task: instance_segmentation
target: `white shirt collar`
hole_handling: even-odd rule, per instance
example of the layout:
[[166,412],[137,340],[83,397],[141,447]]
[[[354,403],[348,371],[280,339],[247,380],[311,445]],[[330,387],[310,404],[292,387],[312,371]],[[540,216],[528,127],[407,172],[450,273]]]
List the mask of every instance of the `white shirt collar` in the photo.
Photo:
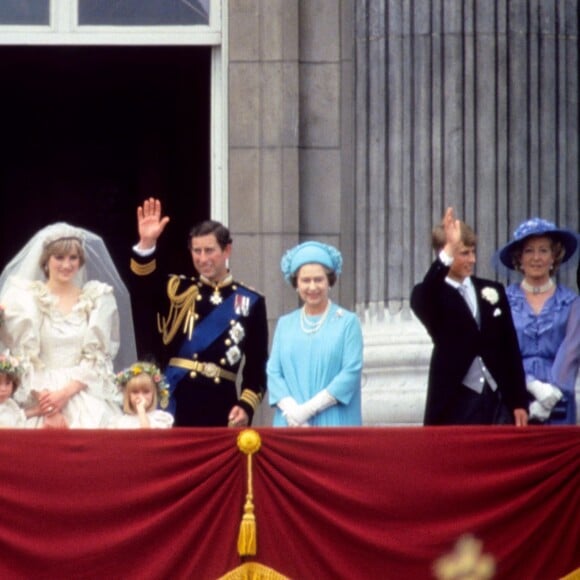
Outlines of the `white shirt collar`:
[[448,276],[445,279],[446,282],[456,289],[460,286],[464,286],[468,291],[474,289],[473,284],[473,283],[470,276],[464,279],[462,283],[459,282],[455,280]]

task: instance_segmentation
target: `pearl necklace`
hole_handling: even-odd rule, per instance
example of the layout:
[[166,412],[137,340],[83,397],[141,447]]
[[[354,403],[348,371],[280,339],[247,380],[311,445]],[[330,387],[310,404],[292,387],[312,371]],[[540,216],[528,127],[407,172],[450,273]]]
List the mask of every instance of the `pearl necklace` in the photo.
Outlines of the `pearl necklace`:
[[331,300],[329,300],[325,310],[320,317],[316,322],[312,322],[308,317],[305,310],[305,304],[301,310],[300,322],[302,331],[307,334],[312,334],[318,332],[323,325],[329,313],[331,304]]
[[551,277],[545,284],[539,286],[535,286],[530,284],[524,280],[521,281],[521,288],[526,291],[533,294],[540,294],[548,291],[554,286],[554,282]]

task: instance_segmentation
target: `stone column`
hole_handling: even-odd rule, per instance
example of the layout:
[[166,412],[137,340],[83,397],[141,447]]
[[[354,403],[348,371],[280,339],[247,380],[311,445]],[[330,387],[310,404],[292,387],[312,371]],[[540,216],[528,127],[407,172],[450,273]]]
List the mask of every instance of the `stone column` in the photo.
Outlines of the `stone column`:
[[[354,302],[354,250],[353,141],[353,52],[353,30],[354,0],[229,0],[228,5],[229,145],[229,214],[234,243],[232,267],[237,276],[255,286],[266,295],[271,333],[279,316],[299,306],[296,292],[284,282],[279,265],[285,250],[306,239],[315,239],[339,246],[345,258],[344,274],[332,297],[351,309]],[[256,424],[270,424],[270,411],[264,403]]]
[[[472,225],[479,234],[477,275],[508,281],[505,274],[497,274],[490,263],[494,251],[508,240],[518,223],[536,214],[573,229],[579,230],[578,65],[578,1],[504,0],[489,2],[470,0],[367,0],[356,3],[355,25],[356,113],[356,251],[357,261],[355,301],[364,323],[366,345],[364,415],[366,424],[421,422],[431,341],[409,311],[409,291],[422,277],[433,257],[430,246],[430,231],[451,204],[459,216]],[[575,288],[573,270],[561,273],[562,282]]]

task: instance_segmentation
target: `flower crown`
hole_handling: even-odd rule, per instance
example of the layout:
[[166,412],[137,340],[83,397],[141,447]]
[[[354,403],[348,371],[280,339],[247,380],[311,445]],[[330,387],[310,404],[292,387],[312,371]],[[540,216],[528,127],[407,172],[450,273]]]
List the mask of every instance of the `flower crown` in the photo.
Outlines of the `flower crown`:
[[124,388],[130,380],[142,374],[147,374],[156,386],[160,400],[160,403],[163,408],[169,397],[169,386],[159,368],[155,365],[151,363],[141,363],[139,362],[132,365],[116,374],[115,379],[116,384],[121,388]]
[[23,374],[23,369],[18,358],[12,356],[7,352],[0,354],[0,373],[12,375],[15,377],[19,377]]

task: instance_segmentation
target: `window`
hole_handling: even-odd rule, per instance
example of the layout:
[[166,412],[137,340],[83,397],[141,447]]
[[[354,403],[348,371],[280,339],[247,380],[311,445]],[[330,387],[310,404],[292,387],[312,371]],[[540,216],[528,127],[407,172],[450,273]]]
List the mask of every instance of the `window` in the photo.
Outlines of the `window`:
[[78,0],[78,25],[148,26],[203,25],[209,25],[209,0]]
[[227,113],[228,109],[227,86],[227,50],[223,45],[227,0],[0,0],[0,49],[7,47],[33,48],[40,47],[36,54],[38,58],[45,53],[44,47],[123,47],[131,48],[164,47],[209,47],[211,56],[210,91],[210,175],[211,215],[227,224]]
[[0,44],[20,44],[24,34],[26,38],[25,44],[69,44],[120,45],[125,44],[194,45],[217,46],[222,43],[222,11],[226,0],[0,0]]
[[0,3],[0,25],[49,25],[50,21],[50,10],[49,0],[2,0]]

